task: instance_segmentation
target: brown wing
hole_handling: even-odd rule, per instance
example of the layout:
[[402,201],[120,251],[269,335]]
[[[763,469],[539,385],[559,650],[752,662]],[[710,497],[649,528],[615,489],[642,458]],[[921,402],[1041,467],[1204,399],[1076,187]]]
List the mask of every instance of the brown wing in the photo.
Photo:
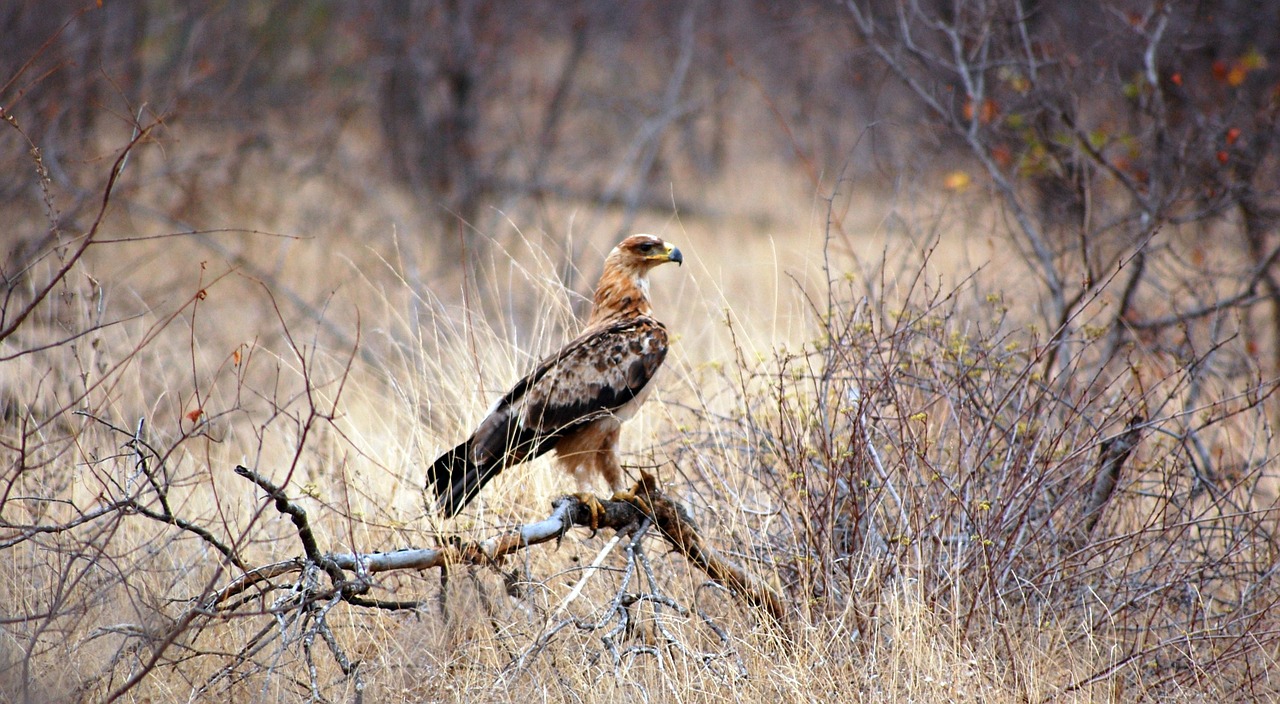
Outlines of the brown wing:
[[589,329],[554,355],[542,361],[533,372],[519,382],[498,402],[470,440],[473,460],[482,465],[498,463],[508,466],[542,454],[553,446],[555,441],[584,424],[619,410],[637,397],[656,373],[667,353],[668,337],[664,325],[650,318],[642,317]]
[[539,455],[554,447],[560,439],[607,414],[617,412],[637,401],[666,356],[668,338],[664,326],[649,317],[639,317],[591,327],[556,354],[546,359],[501,398],[468,440],[439,456],[428,471],[427,486],[438,498],[441,511],[447,516],[454,516],[477,494],[484,485],[505,468]]

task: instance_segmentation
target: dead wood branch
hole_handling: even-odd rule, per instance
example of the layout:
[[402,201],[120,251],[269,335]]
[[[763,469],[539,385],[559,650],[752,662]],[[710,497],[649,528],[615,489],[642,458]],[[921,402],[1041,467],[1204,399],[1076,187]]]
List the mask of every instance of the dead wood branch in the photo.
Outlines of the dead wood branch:
[[239,464],[235,469],[236,474],[248,478],[264,490],[274,502],[278,511],[289,516],[296,527],[307,558],[312,563],[324,568],[337,585],[344,581],[344,575],[326,556],[322,556],[309,524],[305,510],[289,501],[284,491],[257,473]]
[[[504,557],[527,547],[561,538],[574,526],[605,528],[624,533],[635,530],[645,519],[651,520],[672,547],[711,578],[754,607],[765,611],[775,622],[786,623],[786,611],[780,598],[754,575],[732,563],[707,544],[685,508],[668,498],[657,486],[655,478],[645,473],[632,491],[602,502],[593,527],[591,507],[577,496],[565,496],[554,501],[552,514],[541,521],[517,526],[485,540],[468,542],[459,541],[435,548],[405,549],[388,552],[331,554],[321,555],[303,510],[288,500],[283,491],[252,470],[238,466],[235,471],[264,489],[275,502],[278,510],[289,515],[298,528],[307,557],[283,562],[254,569],[216,592],[205,604],[209,609],[262,583],[315,563],[334,577],[334,568],[357,574],[356,580],[344,580],[336,574],[335,583],[340,589],[343,582],[364,583],[364,575],[395,570],[424,570],[462,564],[492,566]],[[353,604],[386,608],[416,608],[420,602],[384,602],[360,599],[355,593],[344,597]]]

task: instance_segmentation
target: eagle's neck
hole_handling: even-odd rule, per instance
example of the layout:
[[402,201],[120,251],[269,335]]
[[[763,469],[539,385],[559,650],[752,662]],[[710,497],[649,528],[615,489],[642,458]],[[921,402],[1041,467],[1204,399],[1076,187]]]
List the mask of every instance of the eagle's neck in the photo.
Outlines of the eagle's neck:
[[592,312],[587,325],[651,315],[652,310],[649,295],[648,271],[627,267],[613,266],[606,262],[606,267],[595,292]]

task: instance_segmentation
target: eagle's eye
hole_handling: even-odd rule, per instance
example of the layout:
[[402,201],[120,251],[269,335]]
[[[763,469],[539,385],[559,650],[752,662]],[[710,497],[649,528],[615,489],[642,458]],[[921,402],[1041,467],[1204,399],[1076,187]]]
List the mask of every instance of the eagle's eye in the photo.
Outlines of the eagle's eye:
[[644,253],[648,253],[652,251],[655,246],[653,242],[646,242],[639,245],[639,250]]

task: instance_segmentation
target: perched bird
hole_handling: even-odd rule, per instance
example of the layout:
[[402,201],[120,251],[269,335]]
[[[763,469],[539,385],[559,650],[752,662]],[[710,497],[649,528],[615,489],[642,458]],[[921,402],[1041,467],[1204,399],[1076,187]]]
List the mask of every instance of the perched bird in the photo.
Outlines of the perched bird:
[[448,518],[454,516],[476,496],[482,487],[502,470],[555,449],[559,467],[582,479],[596,472],[615,490],[624,488],[622,468],[616,450],[621,422],[633,416],[651,389],[650,383],[668,352],[668,335],[665,326],[651,316],[648,275],[653,268],[667,262],[683,263],[680,250],[652,235],[636,234],[625,239],[608,254],[594,296],[592,312],[583,332],[536,366],[495,403],[470,437],[438,458],[428,471],[427,488],[437,496],[439,511]]

